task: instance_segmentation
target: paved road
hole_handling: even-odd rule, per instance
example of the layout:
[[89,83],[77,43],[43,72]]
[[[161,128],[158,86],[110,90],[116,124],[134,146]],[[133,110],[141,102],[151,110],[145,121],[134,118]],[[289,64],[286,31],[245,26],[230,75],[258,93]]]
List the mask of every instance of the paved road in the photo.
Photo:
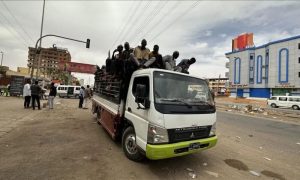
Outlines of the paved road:
[[[1,123],[5,124],[13,119],[17,122],[10,130],[0,137],[0,179],[180,179],[192,179],[187,168],[192,169],[198,179],[298,179],[300,175],[300,145],[296,144],[300,141],[300,127],[296,125],[227,113],[218,112],[218,130],[219,142],[215,148],[197,154],[176,158],[157,161],[146,161],[142,163],[136,163],[128,160],[123,154],[120,143],[112,141],[102,127],[95,123],[94,119],[89,110],[77,109],[77,100],[71,99],[58,99],[62,104],[56,104],[53,111],[45,109],[39,111],[23,110],[21,99],[0,99],[0,107],[6,106],[7,110],[15,108],[7,113],[0,109]],[[249,170],[260,173],[260,177],[252,175]]]

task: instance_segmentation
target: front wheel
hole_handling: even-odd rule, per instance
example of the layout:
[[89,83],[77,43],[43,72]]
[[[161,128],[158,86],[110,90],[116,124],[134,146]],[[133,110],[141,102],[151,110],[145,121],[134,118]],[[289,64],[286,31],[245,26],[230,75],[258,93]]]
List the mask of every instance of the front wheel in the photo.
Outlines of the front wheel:
[[271,106],[272,108],[276,108],[277,107],[275,103],[272,103]]
[[128,159],[135,161],[142,161],[144,159],[144,155],[140,152],[136,143],[136,135],[134,131],[133,127],[128,127],[124,132],[122,138],[122,147],[124,152]]
[[292,108],[294,110],[299,110],[299,107],[297,105],[293,105]]

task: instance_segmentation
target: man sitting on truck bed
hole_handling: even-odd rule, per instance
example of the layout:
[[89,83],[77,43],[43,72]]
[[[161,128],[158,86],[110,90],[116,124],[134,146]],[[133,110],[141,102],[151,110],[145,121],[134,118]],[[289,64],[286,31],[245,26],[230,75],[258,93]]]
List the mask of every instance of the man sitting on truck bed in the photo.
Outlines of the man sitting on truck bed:
[[152,53],[151,51],[149,57],[151,59],[149,60],[154,59],[154,61],[150,66],[151,68],[155,68],[164,69],[164,65],[162,60],[162,56],[159,52],[159,47],[158,45],[154,45]]
[[[141,68],[141,67],[145,66],[145,64],[149,59],[150,50],[147,47],[146,49],[147,42],[144,38],[141,43],[141,46],[137,46],[134,50],[134,54],[133,54],[134,56],[132,57],[134,60],[137,66]],[[152,64],[151,62],[150,64]]]

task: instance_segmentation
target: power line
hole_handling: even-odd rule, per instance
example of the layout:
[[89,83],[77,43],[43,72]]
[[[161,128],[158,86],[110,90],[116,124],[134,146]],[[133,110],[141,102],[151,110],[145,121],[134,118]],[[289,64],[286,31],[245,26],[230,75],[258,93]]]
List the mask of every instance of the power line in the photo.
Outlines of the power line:
[[[135,23],[139,20],[143,19],[141,16],[143,12],[144,14],[149,6],[150,2],[149,0],[146,5],[145,4],[144,8],[143,7],[135,17],[134,19],[133,17],[131,24],[130,22],[131,26],[131,27],[135,27]],[[126,31],[125,35],[122,40],[123,41],[126,39],[128,39],[128,37],[131,31],[128,31],[130,29],[127,29],[127,32]],[[143,9],[146,9],[145,12]]]
[[172,25],[181,18],[189,12],[187,11],[190,11],[197,6],[200,2],[201,1],[196,1],[196,2],[192,4],[192,5],[179,15],[174,19],[176,20],[170,21],[172,22],[167,25],[167,27],[166,25],[164,29],[154,36],[151,40],[152,41],[154,40],[162,34],[171,27],[172,27]]
[[[165,18],[169,16],[165,16],[161,18],[156,22],[156,23],[151,26],[152,27],[148,29],[150,30],[146,32],[143,36],[146,37],[150,32],[154,32],[152,31],[157,27],[158,27],[159,24],[164,21]],[[172,7],[168,9],[168,11],[164,14],[168,15],[172,13],[178,6],[181,2],[178,3],[177,1]]]
[[117,39],[116,42],[120,41],[120,40],[125,38],[123,37],[124,35],[125,34],[128,32],[129,28],[129,23],[135,15],[137,11],[137,10],[140,6],[142,2],[143,1],[139,1],[139,3],[137,4],[132,12],[133,12],[129,17],[127,21],[124,25],[124,27],[119,36],[120,38]]
[[1,0],[2,3],[5,8],[13,18],[16,23],[19,27],[19,28],[23,29],[22,30],[32,42],[33,44],[34,42],[33,38],[29,35],[29,34],[23,27],[16,17],[15,17],[11,11],[8,7],[3,0]]
[[[150,13],[150,14],[146,19],[145,21],[141,23],[137,30],[135,32],[136,35],[133,40],[134,43],[136,39],[137,39],[139,32],[140,34],[143,29],[147,29],[146,28],[155,18],[159,13],[164,6],[168,3],[168,1],[164,1],[163,5],[159,4],[161,3],[159,1],[156,6],[154,8]],[[142,38],[145,38],[143,35]]]
[[[122,30],[125,28],[126,24],[125,22],[123,25],[124,26],[119,26],[120,28],[116,31],[118,35],[111,47],[110,49],[112,49],[115,45],[116,43],[119,39],[122,33]],[[122,21],[125,21],[126,17],[128,18],[127,22],[130,18],[129,17],[135,12],[130,10],[133,9],[134,5],[134,2],[132,2],[132,4],[131,8],[129,8],[126,14],[127,14],[131,11],[132,12],[130,16],[125,16]]]
[[[19,35],[15,34],[17,33],[13,31],[8,27],[10,26],[7,26],[0,18],[0,24],[2,24],[2,25],[6,30],[12,34],[15,39],[19,41],[26,47],[28,47],[26,40],[24,44],[24,40],[21,39]],[[2,15],[0,10],[0,12],[1,17]]]
[[[147,16],[146,15],[148,14],[146,13],[148,9],[150,9],[149,7],[151,2],[149,0],[146,5],[141,9],[145,9],[145,11],[140,11],[140,13],[133,22],[137,22],[135,24],[137,25],[134,25],[135,31],[133,31],[129,32],[128,36],[128,40],[129,38],[133,44],[133,36],[136,35],[137,35],[138,30],[140,27],[141,23],[142,25],[144,21],[146,21],[144,17],[143,19],[143,15]],[[140,14],[143,13],[145,14]],[[147,17],[146,19],[148,19]],[[140,25],[138,25],[139,23]]]

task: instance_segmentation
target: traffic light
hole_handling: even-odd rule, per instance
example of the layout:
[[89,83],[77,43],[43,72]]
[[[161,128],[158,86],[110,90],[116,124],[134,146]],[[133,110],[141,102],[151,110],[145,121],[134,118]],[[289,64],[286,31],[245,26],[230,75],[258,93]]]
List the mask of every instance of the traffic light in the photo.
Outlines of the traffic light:
[[86,48],[90,48],[90,39],[87,39],[86,46]]

